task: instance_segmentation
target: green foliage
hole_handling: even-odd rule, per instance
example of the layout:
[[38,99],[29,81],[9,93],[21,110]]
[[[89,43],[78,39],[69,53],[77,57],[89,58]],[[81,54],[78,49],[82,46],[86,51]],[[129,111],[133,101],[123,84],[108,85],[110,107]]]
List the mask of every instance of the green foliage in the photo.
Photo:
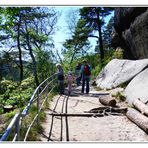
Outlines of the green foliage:
[[18,111],[15,110],[13,111],[12,111],[8,113],[7,113],[4,115],[5,117],[6,122],[7,121],[12,119],[16,113]]
[[4,80],[0,82],[0,86],[2,91],[1,90],[0,99],[0,106],[1,110],[0,113],[3,113],[3,110],[2,109],[4,105],[11,105],[15,108],[20,108],[28,103],[28,102],[31,97],[35,87],[33,79],[33,76],[29,77],[28,78],[23,80],[21,84],[14,82],[10,80]]
[[36,49],[36,53],[37,67],[38,77],[40,81],[41,82],[54,73],[56,68],[55,69],[55,64],[53,64],[51,54],[49,51],[37,50]]
[[31,76],[27,78],[22,81],[20,87],[22,90],[27,89],[28,89],[29,86],[30,88],[33,87],[34,87],[34,80],[33,76]]
[[117,93],[112,95],[112,97],[116,97],[115,98],[121,101],[125,101],[126,99],[126,98],[123,94],[122,92],[117,92]]
[[7,92],[11,92],[16,89],[16,87],[19,85],[17,83],[10,80],[5,80],[5,79],[1,81],[0,84],[0,91],[1,89],[0,93],[2,94],[6,92],[7,90]]
[[123,59],[123,49],[122,49],[118,47],[115,52],[114,51],[113,57],[119,59]]

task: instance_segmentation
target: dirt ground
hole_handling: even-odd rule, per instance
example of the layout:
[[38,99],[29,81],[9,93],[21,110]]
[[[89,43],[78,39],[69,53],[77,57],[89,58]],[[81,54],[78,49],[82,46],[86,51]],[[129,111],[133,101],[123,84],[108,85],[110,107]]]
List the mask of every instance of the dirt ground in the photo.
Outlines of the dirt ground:
[[[64,96],[62,96],[57,104],[56,103],[59,96],[57,95],[52,100],[50,105],[50,109],[46,109],[46,121],[43,125],[44,131],[41,136],[41,141],[47,142],[49,139],[49,142],[54,142],[67,141],[67,136],[69,141],[74,142],[147,142],[148,140],[148,135],[136,125],[132,122],[124,115],[119,116],[115,115],[112,115],[100,117],[70,117],[72,116],[67,117],[67,119],[64,117],[56,116],[52,117],[52,116],[48,114],[51,113],[54,109],[58,113],[65,112],[65,104],[62,110],[63,99],[64,101]],[[69,98],[68,101],[67,113],[83,113],[92,109],[95,108],[102,106],[99,101],[99,97],[109,97],[110,93],[109,95],[107,91],[95,91],[92,87],[89,94],[80,95],[80,87],[78,87]],[[128,105],[124,102],[117,102],[117,105],[121,107],[125,107]],[[53,123],[52,129],[51,131],[51,126]],[[68,127],[66,129],[66,125],[67,123]],[[55,103],[57,105],[55,109]]]

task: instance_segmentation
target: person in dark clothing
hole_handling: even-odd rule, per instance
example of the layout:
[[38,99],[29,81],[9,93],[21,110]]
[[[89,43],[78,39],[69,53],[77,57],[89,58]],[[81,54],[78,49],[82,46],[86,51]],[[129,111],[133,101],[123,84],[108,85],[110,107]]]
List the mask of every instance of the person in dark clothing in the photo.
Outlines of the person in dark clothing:
[[64,72],[62,68],[61,64],[56,64],[57,70],[57,74],[56,72],[58,81],[59,88],[59,92],[61,95],[64,94]]
[[81,85],[80,84],[81,78],[81,63],[78,63],[76,66],[75,70],[76,80],[77,86]]
[[85,84],[86,82],[86,94],[88,94],[90,89],[89,84],[91,72],[91,68],[89,64],[88,64],[86,60],[85,61],[84,59],[83,64],[81,67],[82,79],[82,91],[81,89],[82,94],[84,94]]

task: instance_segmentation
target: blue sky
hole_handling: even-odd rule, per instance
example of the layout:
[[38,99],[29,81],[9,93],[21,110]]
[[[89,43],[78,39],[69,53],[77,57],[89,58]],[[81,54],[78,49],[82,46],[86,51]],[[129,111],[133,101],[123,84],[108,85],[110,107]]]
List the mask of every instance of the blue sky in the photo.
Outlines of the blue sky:
[[73,9],[73,10],[77,10],[83,7],[78,6],[80,7],[65,6],[57,6],[59,7],[54,7],[63,14],[61,16],[59,19],[57,24],[59,28],[59,31],[57,31],[54,37],[55,44],[55,48],[60,49],[62,48],[62,44],[65,40],[69,38],[70,36],[68,33],[67,22],[66,24],[65,18],[66,20],[66,15],[69,11]]
[[[65,20],[66,19],[66,15],[69,11],[73,9],[73,10],[77,10],[83,7],[81,6],[56,6],[58,7],[54,7],[59,11],[63,13],[62,14],[59,20],[58,21],[57,25],[59,26],[59,32],[58,30],[54,36],[54,39],[55,47],[60,53],[61,48],[63,47],[62,44],[64,41],[70,37],[68,33],[67,33],[68,31],[66,25],[67,27],[67,24]],[[96,39],[92,38],[90,40],[92,46],[92,50],[93,50],[96,44]],[[110,16],[106,17],[106,21],[108,21],[109,20],[112,15],[113,17],[113,12]]]

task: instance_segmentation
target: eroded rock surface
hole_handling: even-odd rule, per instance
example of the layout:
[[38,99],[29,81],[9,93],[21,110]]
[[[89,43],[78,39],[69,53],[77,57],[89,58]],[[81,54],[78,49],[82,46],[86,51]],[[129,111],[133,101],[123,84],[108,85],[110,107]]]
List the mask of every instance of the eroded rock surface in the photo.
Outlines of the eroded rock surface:
[[125,95],[129,104],[132,104],[133,100],[138,98],[145,103],[148,101],[148,68],[146,69],[136,76],[128,85],[125,90]]
[[111,89],[116,87],[119,86],[119,85],[129,81],[133,78],[139,73],[146,67],[148,66],[148,59],[138,60],[126,60],[112,59],[114,60],[110,61],[100,73],[97,78],[96,82],[98,87],[102,89]]

